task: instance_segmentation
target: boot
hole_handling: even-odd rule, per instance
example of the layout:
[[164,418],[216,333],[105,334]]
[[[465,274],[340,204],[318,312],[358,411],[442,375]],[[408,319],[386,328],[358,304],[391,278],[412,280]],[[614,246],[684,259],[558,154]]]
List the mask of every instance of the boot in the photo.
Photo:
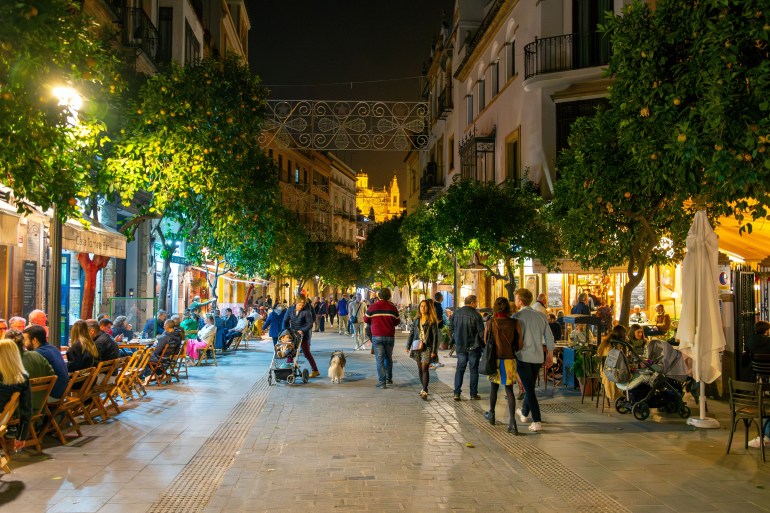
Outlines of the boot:
[[484,418],[488,420],[491,425],[495,425],[495,412],[493,411],[489,411],[484,413]]
[[507,429],[508,433],[512,433],[517,436],[519,435],[518,430],[515,418],[512,418],[509,422],[508,427]]

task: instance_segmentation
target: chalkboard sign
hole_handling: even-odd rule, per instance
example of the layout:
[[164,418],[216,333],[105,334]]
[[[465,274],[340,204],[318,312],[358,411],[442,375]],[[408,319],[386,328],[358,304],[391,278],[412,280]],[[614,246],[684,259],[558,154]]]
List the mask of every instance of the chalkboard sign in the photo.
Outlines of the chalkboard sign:
[[639,305],[643,311],[647,308],[646,301],[646,292],[645,281],[643,278],[642,281],[633,289],[631,299],[631,307],[633,308],[634,305]]
[[36,298],[37,278],[37,263],[34,261],[25,261],[23,263],[23,307],[22,309],[24,317],[27,317],[30,312],[36,308],[35,302]]

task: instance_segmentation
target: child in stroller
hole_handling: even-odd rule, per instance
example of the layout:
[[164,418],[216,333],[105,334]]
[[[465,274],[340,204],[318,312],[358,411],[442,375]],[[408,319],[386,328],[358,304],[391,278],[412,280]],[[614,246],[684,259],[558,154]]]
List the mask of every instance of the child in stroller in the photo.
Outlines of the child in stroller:
[[687,382],[692,379],[688,375],[688,370],[681,353],[665,341],[654,339],[648,343],[645,357],[637,356],[629,343],[618,341],[614,342],[615,348],[611,350],[606,360],[604,372],[606,377],[626,393],[617,399],[615,405],[617,411],[622,414],[632,413],[637,420],[644,420],[649,417],[651,408],[657,408],[665,413],[676,413],[683,418],[690,416],[690,409],[682,399]]
[[284,380],[289,384],[293,384],[297,378],[301,378],[303,383],[307,383],[309,379],[309,373],[307,369],[300,369],[300,362],[299,358],[301,354],[302,332],[289,329],[284,329],[278,337],[278,341],[274,348],[274,353],[268,373],[268,380],[269,386]]

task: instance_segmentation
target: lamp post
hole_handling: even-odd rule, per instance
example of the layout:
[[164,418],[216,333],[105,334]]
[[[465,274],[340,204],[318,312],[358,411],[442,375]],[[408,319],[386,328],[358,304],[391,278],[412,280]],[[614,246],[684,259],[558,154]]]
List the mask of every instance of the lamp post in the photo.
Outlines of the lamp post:
[[[57,204],[53,203],[53,217],[51,221],[50,240],[52,257],[51,258],[50,278],[51,282],[48,301],[49,307],[49,343],[57,346],[61,346],[61,296],[62,274],[62,238],[63,224],[60,217]],[[58,104],[66,109],[70,114],[67,119],[68,125],[75,126],[78,122],[78,111],[82,105],[82,97],[75,89],[68,87],[55,87],[52,94],[58,99]]]

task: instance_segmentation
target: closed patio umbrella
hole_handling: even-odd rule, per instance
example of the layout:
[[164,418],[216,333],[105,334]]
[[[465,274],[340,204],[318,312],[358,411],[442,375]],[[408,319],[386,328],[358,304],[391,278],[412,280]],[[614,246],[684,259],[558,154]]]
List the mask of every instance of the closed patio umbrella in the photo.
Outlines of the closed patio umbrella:
[[682,265],[682,304],[681,315],[677,331],[677,337],[680,341],[680,350],[692,360],[692,377],[700,383],[700,417],[692,417],[686,422],[690,425],[703,428],[718,428],[719,424],[715,419],[706,417],[706,404],[705,385],[714,381],[721,376],[721,365],[718,354],[725,349],[725,341],[721,323],[717,280],[719,275],[717,264],[718,256],[718,239],[707,218],[705,211],[697,211],[686,240],[687,252]]
[[401,294],[400,287],[396,286],[393,289],[391,300],[395,305],[399,305],[401,301]]

